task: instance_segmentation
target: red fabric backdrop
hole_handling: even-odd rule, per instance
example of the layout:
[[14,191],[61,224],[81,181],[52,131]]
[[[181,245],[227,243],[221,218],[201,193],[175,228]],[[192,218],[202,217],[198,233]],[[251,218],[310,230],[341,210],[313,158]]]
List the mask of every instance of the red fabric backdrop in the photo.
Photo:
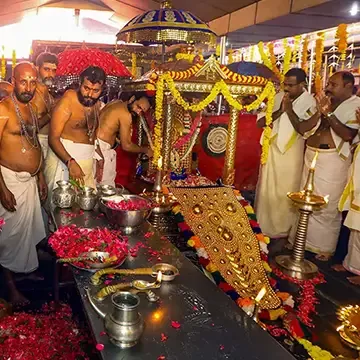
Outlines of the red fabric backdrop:
[[[236,173],[235,176],[235,185],[237,189],[255,190],[260,163],[261,147],[259,143],[262,131],[256,127],[256,115],[241,114],[239,118],[237,144],[235,164]],[[214,181],[222,176],[225,156],[219,157],[213,157],[208,155],[204,150],[201,143],[202,136],[210,124],[228,124],[229,118],[229,114],[224,115],[204,117],[200,135],[200,140],[194,149],[198,156],[199,169],[202,175]]]
[[[256,127],[256,116],[252,115],[240,115],[239,120],[237,144],[235,166],[236,170],[235,181],[236,188],[242,190],[254,190],[256,186],[260,162],[261,148],[259,141],[262,130]],[[206,154],[202,147],[201,142],[194,147],[194,151],[198,154],[199,165],[199,169],[202,175],[214,181],[222,176],[225,156],[219,157],[212,157]],[[128,153],[122,150],[121,145],[116,148],[117,156],[117,170],[116,183],[125,186],[132,182],[136,171],[136,164],[137,154]],[[204,117],[199,139],[201,140],[202,136],[210,124],[228,124],[229,119],[229,115],[223,115],[219,116]],[[136,138],[137,134],[136,127],[134,125],[133,140],[136,144]]]

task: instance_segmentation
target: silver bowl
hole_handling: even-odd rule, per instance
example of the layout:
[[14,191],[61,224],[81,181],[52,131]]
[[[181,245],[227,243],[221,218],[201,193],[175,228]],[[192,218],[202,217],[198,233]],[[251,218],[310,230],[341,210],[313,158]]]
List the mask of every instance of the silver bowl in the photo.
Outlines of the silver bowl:
[[140,226],[149,216],[151,212],[151,209],[135,210],[131,211],[125,210],[118,210],[112,209],[107,206],[107,201],[114,201],[118,202],[126,200],[142,199],[150,203],[150,201],[140,196],[136,195],[117,195],[113,196],[100,199],[100,210],[104,212],[109,222],[114,225],[124,228],[132,228]]

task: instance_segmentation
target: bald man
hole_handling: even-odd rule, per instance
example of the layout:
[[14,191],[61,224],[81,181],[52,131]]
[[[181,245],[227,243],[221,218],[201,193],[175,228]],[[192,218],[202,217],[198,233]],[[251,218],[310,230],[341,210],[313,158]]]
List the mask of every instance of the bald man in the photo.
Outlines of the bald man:
[[12,84],[6,81],[0,81],[0,100],[8,96],[12,93],[13,89],[13,88]]
[[33,272],[38,268],[38,261],[36,246],[45,236],[45,232],[41,209],[40,200],[45,200],[47,195],[47,189],[41,169],[42,165],[42,154],[37,135],[38,129],[38,120],[35,112],[30,103],[35,93],[37,82],[37,70],[31,63],[25,62],[17,64],[14,69],[12,81],[15,90],[0,103],[0,217],[6,221],[0,236],[0,261],[8,288],[10,300],[14,305],[20,305],[27,302],[25,298],[17,289],[13,277],[13,273],[20,273],[31,274],[33,279],[38,279]]

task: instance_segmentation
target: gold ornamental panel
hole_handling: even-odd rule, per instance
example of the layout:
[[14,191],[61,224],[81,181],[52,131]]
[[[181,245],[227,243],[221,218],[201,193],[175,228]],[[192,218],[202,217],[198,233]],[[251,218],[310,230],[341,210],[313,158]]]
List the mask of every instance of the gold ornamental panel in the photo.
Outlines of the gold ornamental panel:
[[249,297],[254,299],[264,285],[266,288],[266,294],[261,301],[260,306],[265,309],[276,309],[281,303],[271,286],[262,262],[258,240],[252,230],[245,210],[236,198],[231,188],[222,187],[214,188],[171,188],[170,190],[180,203],[184,217],[194,233],[199,237],[210,258],[226,281],[233,286],[241,297]]

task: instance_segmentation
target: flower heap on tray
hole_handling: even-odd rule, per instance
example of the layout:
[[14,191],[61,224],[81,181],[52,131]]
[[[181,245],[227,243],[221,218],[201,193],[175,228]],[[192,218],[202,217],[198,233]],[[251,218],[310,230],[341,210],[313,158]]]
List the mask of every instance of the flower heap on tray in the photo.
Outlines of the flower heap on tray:
[[[108,254],[108,259],[112,259],[111,266],[118,265],[124,261],[128,254],[128,243],[126,237],[122,237],[120,231],[112,230],[105,228],[101,228],[89,229],[77,227],[76,225],[64,226],[58,230],[49,238],[49,243],[59,259],[76,258],[80,258],[85,256],[83,255],[92,252],[103,252]],[[91,262],[87,261],[76,261],[72,264],[80,268],[91,269]],[[104,260],[94,258],[93,262],[101,262]]]
[[111,201],[107,201],[106,206],[114,210],[119,210],[136,211],[150,209],[154,206],[148,201],[143,199],[134,199],[132,200]]

